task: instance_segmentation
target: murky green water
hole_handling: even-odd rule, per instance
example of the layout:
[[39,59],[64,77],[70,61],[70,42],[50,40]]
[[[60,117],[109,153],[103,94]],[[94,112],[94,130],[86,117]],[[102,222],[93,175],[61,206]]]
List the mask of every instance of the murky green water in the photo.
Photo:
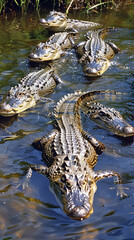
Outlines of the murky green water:
[[[53,128],[52,119],[48,116],[49,106],[42,103],[37,103],[37,106],[21,114],[17,117],[6,119],[0,118],[0,239],[21,239],[28,240],[41,239],[58,240],[69,239],[122,240],[132,240],[134,236],[134,146],[133,139],[124,140],[98,127],[85,117],[83,119],[83,128],[91,132],[95,137],[106,145],[106,149],[104,153],[98,157],[98,162],[94,170],[108,169],[116,171],[123,177],[124,186],[127,197],[123,199],[116,195],[116,189],[112,189],[114,186],[113,179],[105,179],[97,183],[98,188],[95,195],[94,204],[94,212],[91,217],[81,222],[76,221],[67,217],[60,208],[49,188],[49,182],[47,178],[36,173],[33,174],[29,184],[29,187],[23,190],[21,186],[15,187],[24,181],[27,167],[27,164],[42,164],[41,158],[41,153],[34,149],[31,145],[32,141],[48,132]],[[76,56],[73,50],[68,51],[66,56],[55,62],[56,69],[61,78],[67,82],[67,87],[57,86],[54,92],[48,96],[56,101],[65,94],[80,89],[85,90],[110,89],[128,93],[120,102],[109,102],[105,105],[114,107],[121,112],[126,120],[134,126],[134,79],[133,75],[134,71],[133,40],[134,36],[133,23],[133,5],[121,11],[113,11],[91,16],[89,17],[75,12],[69,17],[94,21],[101,23],[105,26],[115,26],[119,27],[119,31],[107,37],[121,48],[122,52],[115,56],[109,69],[105,72],[103,76],[97,79],[87,79],[84,75],[81,66],[78,64]],[[45,42],[50,35],[48,31],[38,24],[38,18],[35,13],[22,17],[18,16],[1,20],[0,27],[0,100],[6,91],[30,71],[30,67],[27,56],[40,41]],[[44,15],[42,9],[41,17]]]

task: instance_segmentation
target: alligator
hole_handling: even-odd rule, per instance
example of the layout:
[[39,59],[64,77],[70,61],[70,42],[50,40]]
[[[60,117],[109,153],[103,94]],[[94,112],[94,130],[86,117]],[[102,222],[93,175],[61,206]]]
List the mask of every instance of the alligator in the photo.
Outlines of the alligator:
[[50,61],[55,60],[59,58],[63,55],[66,54],[62,51],[66,49],[74,46],[74,41],[72,37],[77,33],[71,32],[59,32],[61,33],[56,33],[52,35],[46,43],[39,43],[33,53],[30,54],[28,58],[29,58],[30,61],[39,62]]
[[[119,174],[113,171],[109,170],[94,172],[93,169],[97,162],[97,154],[101,154],[105,148],[104,145],[87,132],[83,130],[81,123],[80,110],[89,106],[84,105],[89,102],[93,104],[97,101],[103,99],[107,99],[115,96],[115,92],[111,91],[100,91],[84,92],[78,91],[74,93],[64,96],[57,104],[55,108],[54,115],[56,122],[56,128],[41,138],[34,141],[32,145],[38,150],[42,151],[43,160],[47,166],[41,165],[31,165],[27,176],[28,182],[32,174],[32,170],[36,171],[43,174],[49,178],[52,187],[63,205],[63,210],[71,219],[82,220],[88,218],[93,212],[93,203],[94,195],[97,189],[96,182],[102,178],[115,176],[117,178],[117,182],[120,182],[120,178]],[[115,123],[120,124],[120,119]],[[115,124],[110,128],[115,127]]]
[[51,30],[56,32],[59,31],[69,30],[73,30],[77,32],[77,30],[85,30],[93,27],[97,27],[101,25],[98,23],[91,22],[87,21],[72,19],[67,18],[67,15],[64,13],[59,12],[55,11],[50,11],[50,12],[45,19],[43,18],[42,17],[39,21],[42,25]]
[[12,116],[26,110],[27,109],[35,106],[37,101],[42,98],[40,96],[44,96],[52,91],[55,87],[57,83],[63,83],[61,79],[59,77],[49,65],[44,69],[38,70],[30,73],[23,78],[21,80],[16,86],[12,87],[11,88],[3,98],[2,102],[0,104],[0,115],[5,117]]
[[110,108],[106,107],[98,102],[94,102],[93,104],[90,100],[90,102],[86,102],[82,107],[82,111],[92,120],[96,122],[99,126],[115,134],[116,135],[123,137],[129,137],[134,136],[134,127],[133,127],[128,123],[125,120],[118,110],[113,109],[115,108]]
[[91,31],[87,33],[87,40],[79,43],[80,44],[76,45],[76,52],[79,58],[80,58],[79,62],[82,63],[83,67],[84,74],[90,77],[95,77],[100,76],[107,70],[110,65],[110,61],[108,61],[114,57],[114,53],[116,53],[120,52],[120,49],[113,43],[109,41],[105,42],[103,39],[107,32],[113,31],[117,29],[114,28],[105,28],[107,29],[102,29],[94,31]]

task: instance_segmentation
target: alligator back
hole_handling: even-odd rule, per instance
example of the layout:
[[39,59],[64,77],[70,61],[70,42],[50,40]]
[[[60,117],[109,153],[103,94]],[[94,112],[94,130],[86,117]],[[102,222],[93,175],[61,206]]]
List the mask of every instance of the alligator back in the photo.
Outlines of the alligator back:
[[31,107],[35,106],[37,101],[39,100],[41,96],[45,95],[52,91],[56,85],[57,80],[58,78],[55,74],[53,68],[52,70],[49,66],[44,69],[38,70],[40,71],[35,71],[30,73],[23,78],[21,79],[19,84],[11,88],[7,94],[6,93],[0,105],[0,115],[5,116],[11,116],[19,113]]
[[69,95],[63,97],[57,104],[57,106],[55,109],[55,117],[57,124],[57,126],[60,132],[60,135],[58,140],[59,142],[60,140],[59,145],[57,141],[56,146],[61,146],[62,144],[62,149],[61,153],[64,155],[68,154],[79,155],[80,153],[81,157],[86,152],[86,148],[85,145],[87,145],[87,144],[83,138],[81,131],[77,125],[74,113],[74,106],[77,100],[82,93],[80,92],[76,92],[73,94],[67,94]]

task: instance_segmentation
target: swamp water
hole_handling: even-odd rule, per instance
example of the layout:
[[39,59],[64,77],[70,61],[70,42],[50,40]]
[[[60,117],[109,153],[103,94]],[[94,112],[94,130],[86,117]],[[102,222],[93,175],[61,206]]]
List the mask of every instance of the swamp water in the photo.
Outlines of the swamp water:
[[[100,180],[97,184],[97,191],[95,195],[93,207],[94,211],[90,218],[80,222],[69,218],[62,211],[49,188],[49,182],[46,177],[34,172],[27,188],[23,190],[21,185],[24,181],[28,164],[43,164],[41,153],[30,146],[34,139],[42,136],[53,128],[53,120],[49,114],[52,110],[49,105],[40,101],[36,106],[17,116],[7,119],[0,117],[0,240],[15,239],[31,240],[38,239],[59,240],[84,239],[107,240],[130,240],[134,239],[134,147],[133,138],[127,139],[120,138],[109,132],[100,128],[85,117],[82,118],[83,128],[88,131],[107,146],[104,153],[98,157],[98,161],[94,170],[110,170],[117,171],[123,177],[123,186],[128,197],[122,198],[116,195],[117,191],[114,184],[113,178]],[[134,126],[134,80],[133,76],[134,72],[133,41],[134,34],[133,25],[133,16],[134,6],[129,6],[121,11],[112,11],[88,16],[78,12],[70,13],[69,17],[99,22],[105,27],[109,27],[115,26],[119,27],[119,31],[106,36],[112,41],[123,51],[119,54],[115,55],[108,70],[100,77],[96,79],[89,79],[84,75],[81,67],[73,50],[69,50],[66,55],[54,63],[58,74],[62,79],[66,81],[66,86],[57,86],[53,92],[47,96],[57,102],[64,94],[75,92],[73,90],[96,90],[107,89],[128,93],[120,101],[106,102],[105,105],[113,107],[118,110],[129,123]],[[35,69],[29,65],[28,59],[28,55],[40,41],[45,42],[51,34],[39,24],[37,16],[30,14],[22,17],[13,17],[1,20],[0,25],[0,101],[5,92],[16,84],[30,71]],[[42,10],[41,17],[44,16]]]

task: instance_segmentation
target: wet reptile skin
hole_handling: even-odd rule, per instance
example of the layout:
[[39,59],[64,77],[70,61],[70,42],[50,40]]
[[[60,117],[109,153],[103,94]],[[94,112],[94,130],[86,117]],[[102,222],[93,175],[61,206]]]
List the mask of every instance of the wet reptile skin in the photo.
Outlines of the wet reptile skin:
[[64,51],[66,49],[70,48],[74,46],[74,42],[73,37],[75,34],[74,32],[59,32],[61,33],[56,33],[51,36],[46,43],[39,43],[36,48],[28,57],[30,61],[39,62],[52,61],[58,59],[63,55],[65,54]]
[[106,91],[95,91],[91,92],[84,93],[80,92],[76,92],[63,97],[57,104],[54,115],[56,122],[56,128],[46,135],[40,139],[35,140],[33,144],[34,147],[39,150],[43,152],[43,159],[47,166],[41,165],[31,165],[31,169],[32,169],[47,176],[48,177],[55,192],[58,192],[59,197],[63,205],[63,209],[65,213],[73,219],[82,220],[90,216],[93,211],[93,201],[95,192],[97,188],[96,183],[98,180],[107,177],[115,176],[119,179],[120,178],[118,174],[114,172],[109,170],[105,171],[94,172],[93,168],[97,162],[97,153],[100,154],[104,149],[104,145],[98,141],[87,132],[82,129],[80,114],[80,109],[85,109],[85,103],[90,103],[94,104],[94,102],[104,99],[112,98],[117,93]]
[[48,66],[44,69],[38,70],[30,73],[23,78],[21,80],[19,84],[11,88],[5,95],[1,103],[0,104],[0,115],[5,116],[5,117],[12,116],[19,113],[24,111],[31,107],[34,107],[39,99],[43,96],[44,96],[51,92],[55,87],[58,82],[63,83],[62,81],[54,71],[55,70]]
[[110,61],[108,61],[114,57],[114,53],[118,53],[120,50],[114,43],[110,42],[105,42],[103,39],[105,35],[109,32],[117,31],[115,30],[117,29],[110,28],[105,28],[107,29],[102,29],[95,31],[91,31],[87,33],[87,40],[79,43],[76,47],[76,52],[78,56],[80,59],[80,63],[82,63],[83,67],[84,74],[90,77],[96,77],[101,75],[107,70],[110,65]]
[[93,22],[79,20],[75,19],[70,19],[66,17],[68,16],[64,13],[59,12],[55,11],[51,11],[45,18],[40,19],[40,23],[47,28],[48,28],[53,31],[58,32],[56,31],[73,30],[77,30],[79,31],[89,29],[93,27],[97,27],[101,25],[100,24]]

